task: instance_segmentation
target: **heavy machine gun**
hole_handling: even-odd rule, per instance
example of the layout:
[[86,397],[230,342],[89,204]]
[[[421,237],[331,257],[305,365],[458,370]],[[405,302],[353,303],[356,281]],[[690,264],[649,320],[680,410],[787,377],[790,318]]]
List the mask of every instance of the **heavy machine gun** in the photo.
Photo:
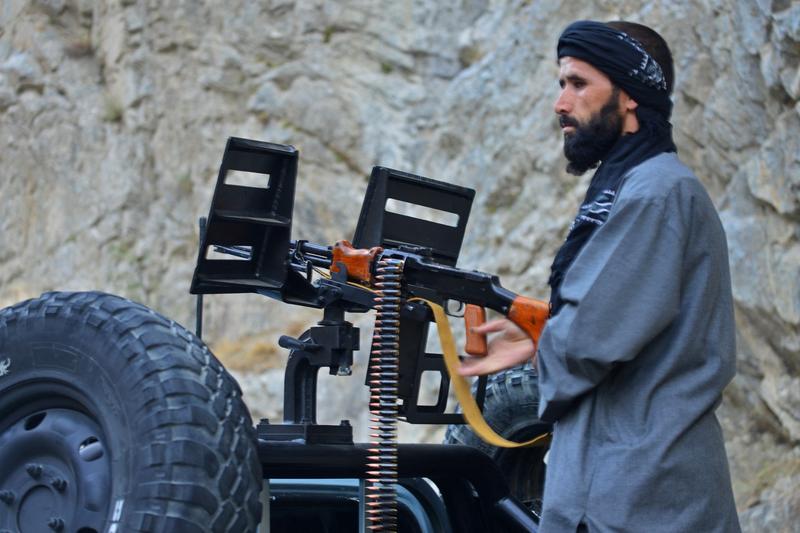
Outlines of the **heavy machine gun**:
[[[190,292],[198,295],[253,292],[291,304],[323,309],[323,319],[297,338],[282,336],[278,344],[290,350],[284,384],[284,423],[259,423],[259,452],[265,477],[354,477],[364,480],[363,527],[394,532],[399,523],[393,497],[395,484],[403,477],[425,477],[433,480],[453,507],[464,506],[471,488],[479,492],[480,505],[451,514],[457,531],[491,531],[495,523],[505,531],[529,531],[535,526],[530,512],[510,495],[497,471],[458,446],[397,445],[395,424],[399,418],[412,423],[465,423],[462,414],[445,412],[451,380],[443,354],[426,353],[428,333],[439,307],[466,307],[467,329],[483,319],[483,309],[490,308],[509,318],[537,342],[549,312],[547,304],[504,289],[496,276],[456,266],[475,191],[380,166],[373,169],[353,240],[324,245],[290,238],[299,151],[289,146],[230,137],[226,147],[208,217],[201,224],[201,243]],[[359,348],[359,330],[344,318],[346,313],[362,313],[375,310],[376,322],[366,383],[370,387],[373,441],[366,445],[354,444],[349,423],[333,426],[316,424],[316,391],[318,370],[328,368],[331,374],[348,375],[352,372],[353,352]],[[425,372],[439,374],[439,394],[435,405],[419,405],[420,380]],[[467,351],[477,356],[485,352],[485,339],[468,336]],[[467,475],[463,470],[464,461],[475,461],[489,471]],[[482,377],[475,386],[477,405],[483,403],[486,381]],[[486,516],[474,516],[478,509],[488,510]]]

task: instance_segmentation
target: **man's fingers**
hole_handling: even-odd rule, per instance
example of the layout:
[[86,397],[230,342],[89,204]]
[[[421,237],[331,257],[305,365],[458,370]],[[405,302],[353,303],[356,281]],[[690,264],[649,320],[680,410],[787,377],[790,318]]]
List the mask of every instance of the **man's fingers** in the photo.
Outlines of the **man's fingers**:
[[476,376],[480,376],[494,372],[491,369],[493,365],[484,358],[475,358],[473,359],[469,359],[462,361],[462,362],[458,369],[458,374],[467,377]]
[[471,328],[471,332],[478,334],[485,334],[503,331],[506,329],[507,319],[501,319],[492,320]]
[[497,372],[523,363],[531,359],[534,355],[532,347],[532,343],[526,342],[518,343],[514,346],[508,346],[501,350],[492,351],[485,357],[467,359],[463,360],[457,372],[463,376],[475,376],[484,375]]
[[520,364],[526,361],[529,357],[511,361],[495,358],[484,357],[464,360],[458,369],[459,374],[466,377],[475,376],[480,376],[495,373]]

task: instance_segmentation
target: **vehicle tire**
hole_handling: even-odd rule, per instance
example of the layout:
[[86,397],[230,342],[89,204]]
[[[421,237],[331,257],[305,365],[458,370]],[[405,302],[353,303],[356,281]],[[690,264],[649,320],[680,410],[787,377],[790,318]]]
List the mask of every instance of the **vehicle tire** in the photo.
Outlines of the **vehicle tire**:
[[[551,430],[551,426],[540,421],[537,416],[539,400],[537,373],[531,364],[527,364],[488,376],[483,415],[488,424],[499,434],[507,439],[518,442],[528,440]],[[478,437],[467,424],[448,426],[444,442],[448,444],[464,444],[478,448],[494,459],[505,476],[512,493],[538,516],[540,516],[545,477],[544,457],[549,447],[549,439],[538,445],[522,448],[501,448],[488,444]]]
[[254,430],[238,385],[201,341],[177,324],[139,304],[108,294],[51,292],[0,311],[0,531],[85,533],[160,532],[254,532],[261,514],[259,494],[262,483]]

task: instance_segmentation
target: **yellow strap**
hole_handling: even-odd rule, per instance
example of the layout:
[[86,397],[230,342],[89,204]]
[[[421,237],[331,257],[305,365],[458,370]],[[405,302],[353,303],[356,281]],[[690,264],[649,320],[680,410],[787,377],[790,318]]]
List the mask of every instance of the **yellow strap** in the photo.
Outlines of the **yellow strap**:
[[491,445],[507,448],[514,448],[531,446],[548,438],[551,433],[545,433],[525,442],[520,443],[508,440],[496,433],[488,424],[483,417],[472,394],[469,382],[456,371],[460,365],[452,332],[447,318],[442,307],[436,303],[420,298],[414,298],[411,300],[420,300],[427,304],[433,311],[440,339],[446,367],[458,401],[461,406],[463,414],[469,425],[480,438]]

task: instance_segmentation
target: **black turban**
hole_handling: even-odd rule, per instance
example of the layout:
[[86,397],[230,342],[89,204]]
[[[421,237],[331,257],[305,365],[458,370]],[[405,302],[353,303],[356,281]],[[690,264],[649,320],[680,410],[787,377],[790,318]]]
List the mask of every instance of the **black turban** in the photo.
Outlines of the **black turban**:
[[592,21],[578,21],[569,25],[560,36],[557,47],[557,57],[570,56],[587,62],[608,76],[612,82],[623,90],[641,106],[649,107],[669,121],[672,107],[666,80],[661,67],[636,39],[603,23]]

